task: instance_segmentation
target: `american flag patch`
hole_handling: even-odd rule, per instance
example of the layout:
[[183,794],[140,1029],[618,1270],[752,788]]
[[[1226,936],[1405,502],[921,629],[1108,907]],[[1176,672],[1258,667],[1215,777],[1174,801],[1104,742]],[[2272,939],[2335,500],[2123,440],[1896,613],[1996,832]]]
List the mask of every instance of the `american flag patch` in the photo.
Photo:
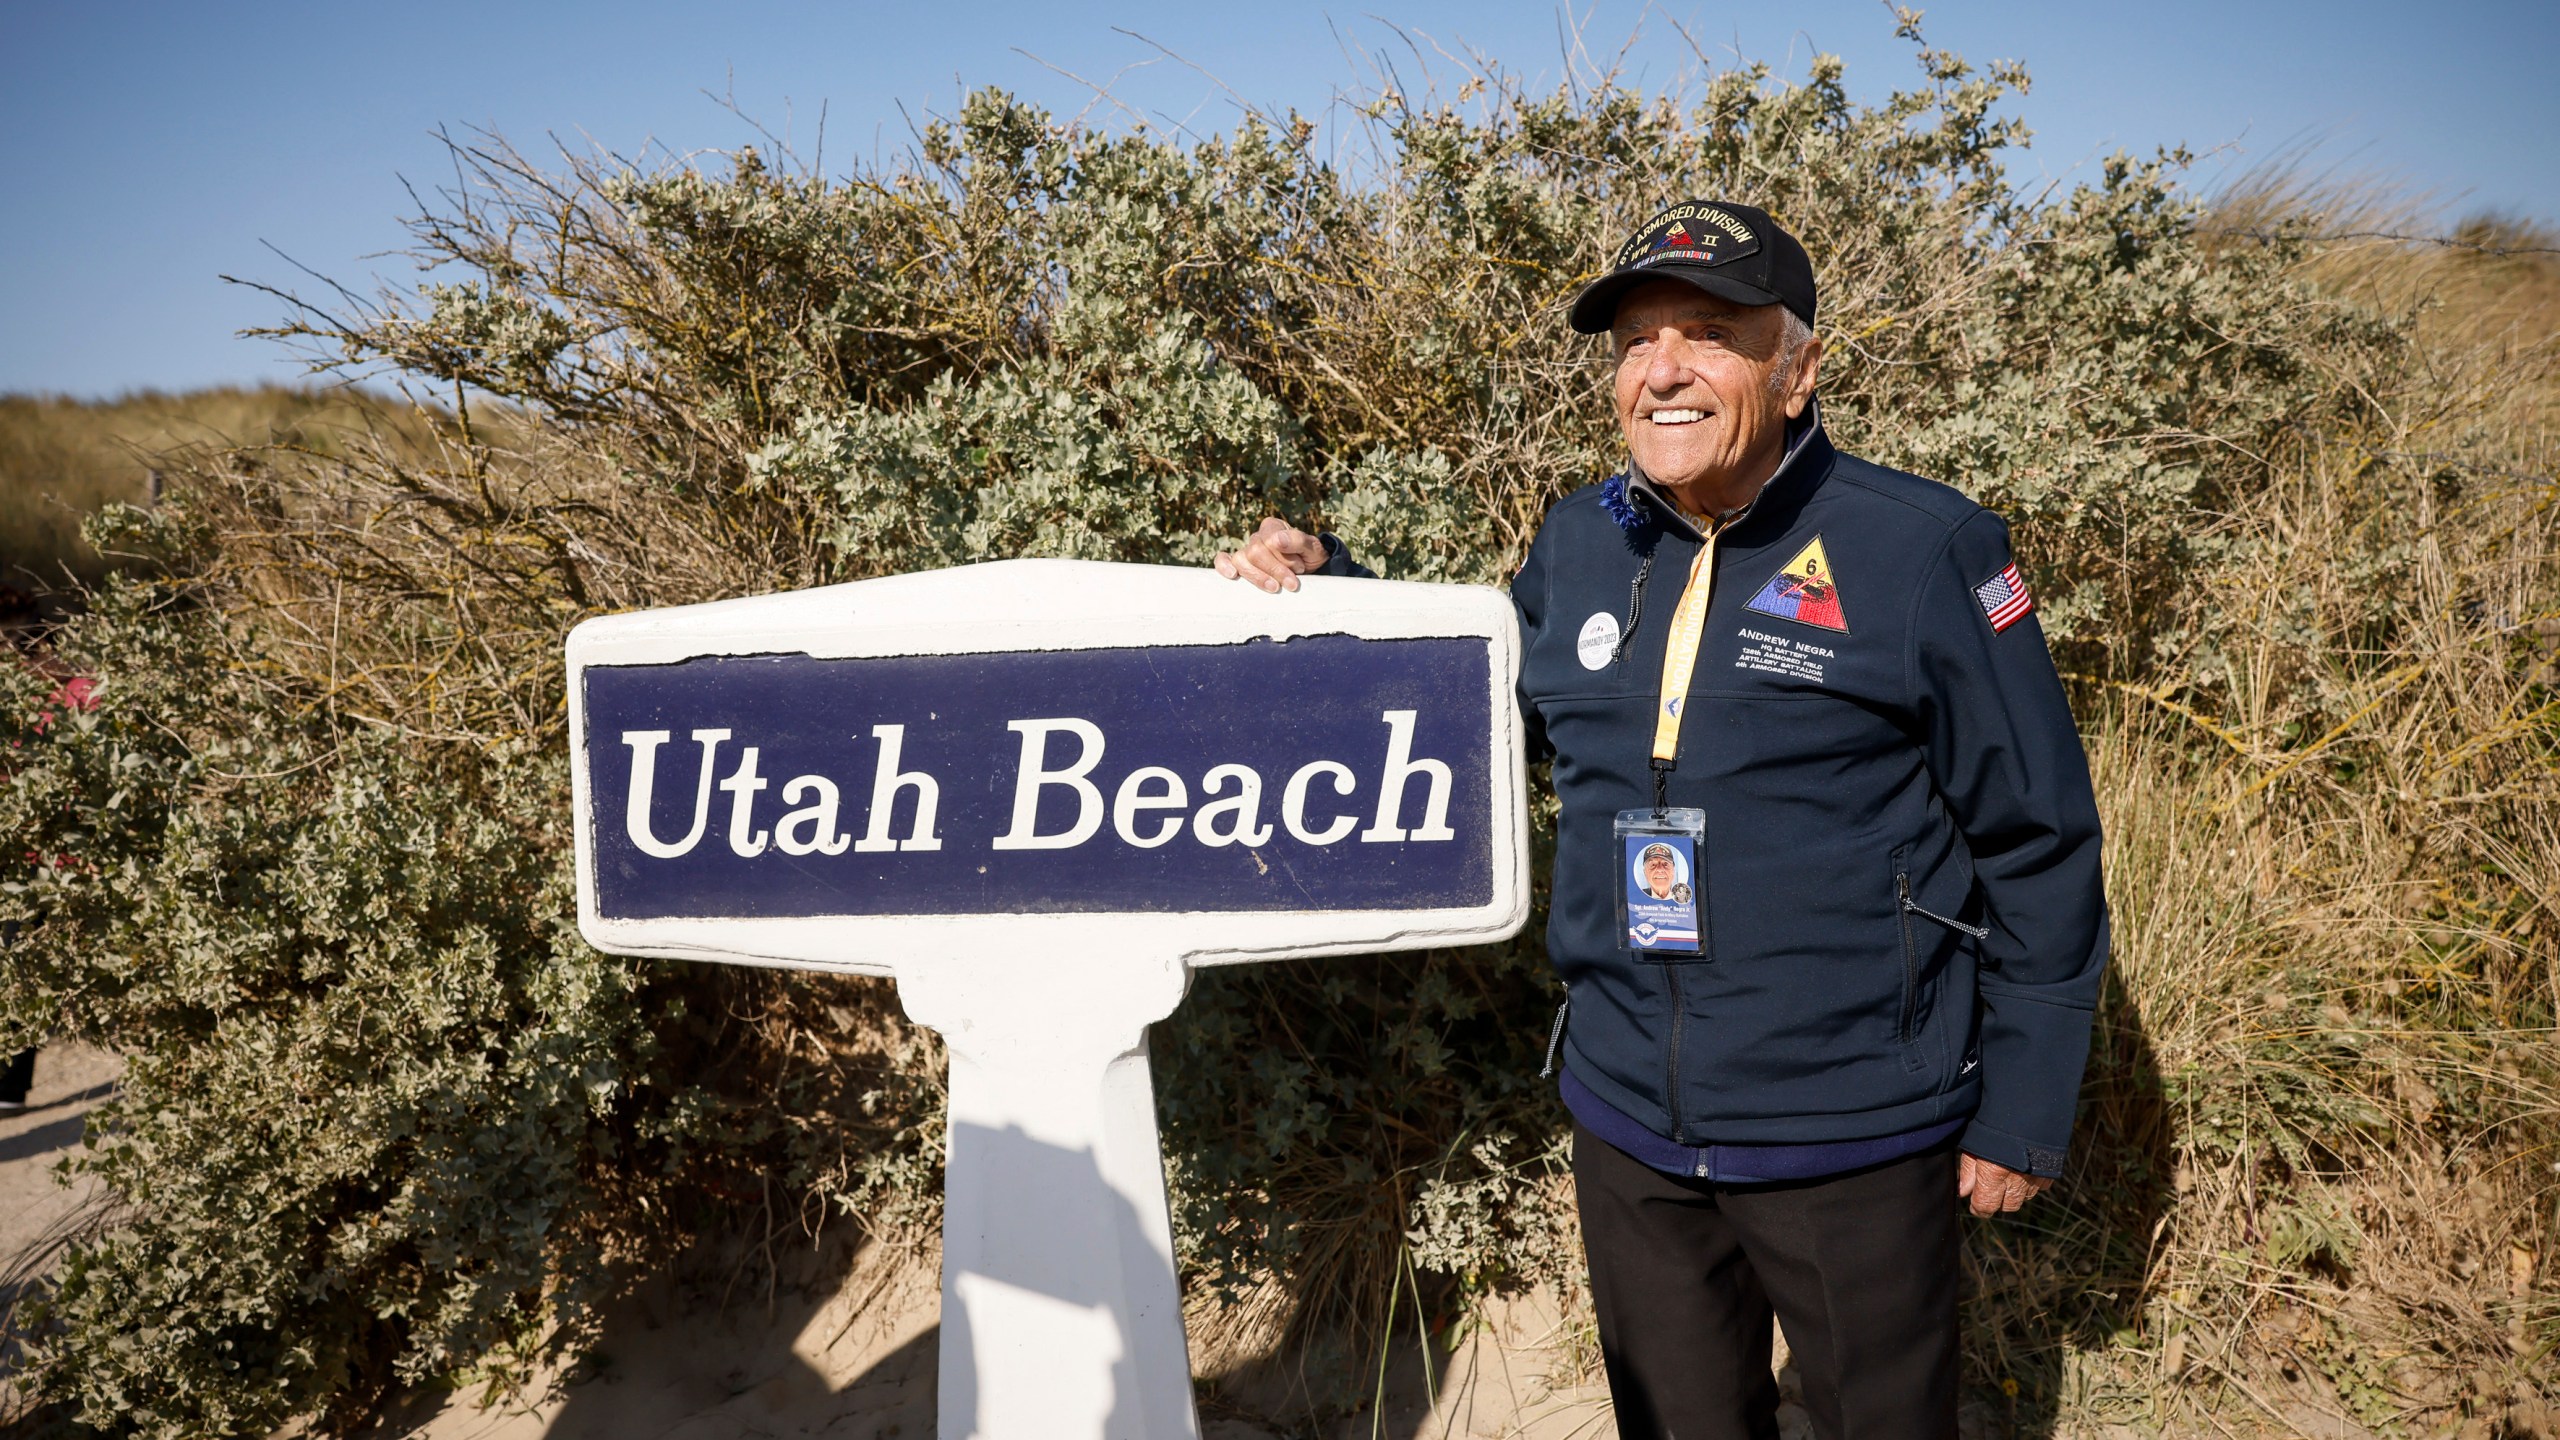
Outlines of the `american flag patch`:
[[2001,632],[2032,611],[2033,601],[2023,577],[2013,561],[1991,578],[1975,587],[1974,592],[1995,632]]

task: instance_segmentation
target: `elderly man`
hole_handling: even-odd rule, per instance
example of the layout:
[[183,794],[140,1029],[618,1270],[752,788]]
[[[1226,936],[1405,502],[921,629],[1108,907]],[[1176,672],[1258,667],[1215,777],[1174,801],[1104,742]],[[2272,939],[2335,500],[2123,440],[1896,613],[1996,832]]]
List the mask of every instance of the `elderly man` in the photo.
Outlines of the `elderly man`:
[[1656,843],[1647,847],[1642,856],[1644,870],[1645,894],[1651,899],[1670,900],[1674,894],[1676,871],[1673,849],[1667,844]]
[[[1561,800],[1547,945],[1568,997],[1548,1046],[1573,1123],[1574,1172],[1601,1344],[1623,1436],[1775,1436],[1769,1319],[1783,1322],[1818,1432],[1827,1437],[1953,1435],[1957,1400],[1958,1198],[1980,1216],[2015,1209],[2061,1173],[2108,945],[2095,801],[2074,724],[2000,519],[1948,487],[1840,454],[1825,436],[1814,394],[1822,357],[1812,265],[1800,243],[1754,206],[1692,200],[1655,216],[1571,306],[1574,330],[1609,335],[1628,470],[1555,505],[1511,586],[1525,642],[1519,700]],[[1277,592],[1304,574],[1366,575],[1340,543],[1273,518],[1216,568]],[[1650,909],[1629,863],[1655,845],[1689,854],[1695,931],[1628,919]]]

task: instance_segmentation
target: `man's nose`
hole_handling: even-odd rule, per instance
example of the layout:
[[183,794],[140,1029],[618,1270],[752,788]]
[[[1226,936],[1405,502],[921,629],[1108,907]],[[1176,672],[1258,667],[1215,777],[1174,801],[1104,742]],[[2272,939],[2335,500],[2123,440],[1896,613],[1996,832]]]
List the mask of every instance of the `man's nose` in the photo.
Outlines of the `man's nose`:
[[1667,327],[1657,338],[1646,378],[1648,387],[1656,391],[1672,391],[1689,382],[1694,375],[1690,365],[1690,348],[1688,340],[1676,327]]

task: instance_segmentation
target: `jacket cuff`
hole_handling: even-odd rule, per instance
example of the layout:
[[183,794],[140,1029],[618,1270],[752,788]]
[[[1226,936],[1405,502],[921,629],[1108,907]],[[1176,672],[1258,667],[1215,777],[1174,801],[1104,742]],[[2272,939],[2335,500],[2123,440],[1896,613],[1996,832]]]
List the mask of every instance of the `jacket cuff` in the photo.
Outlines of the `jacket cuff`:
[[2067,1158],[2065,1149],[2044,1146],[1994,1128],[1977,1119],[1967,1124],[1958,1146],[1963,1152],[2021,1173],[2048,1178],[2059,1178]]
[[1964,1148],[1980,1157],[2022,1172],[2048,1177],[2059,1175],[2075,1125],[2095,1016],[2091,1010],[2067,1003],[2048,1003],[2030,995],[1986,986],[1982,988],[1979,1044],[1980,1098]]
[[1338,537],[1329,532],[1320,532],[1317,537],[1325,549],[1327,559],[1313,573],[1321,575],[1346,578],[1376,578],[1374,573],[1351,558],[1345,545]]

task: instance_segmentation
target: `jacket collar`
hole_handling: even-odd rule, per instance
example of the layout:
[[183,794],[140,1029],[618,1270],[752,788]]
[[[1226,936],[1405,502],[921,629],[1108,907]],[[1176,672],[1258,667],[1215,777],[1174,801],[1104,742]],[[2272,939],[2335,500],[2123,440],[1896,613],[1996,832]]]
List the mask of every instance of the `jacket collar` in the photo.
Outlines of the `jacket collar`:
[[[1762,509],[1811,484],[1829,470],[1833,452],[1822,423],[1818,399],[1809,402],[1806,414],[1789,424],[1786,452],[1777,468],[1749,502],[1718,517],[1720,531],[1728,531]],[[1659,524],[1696,542],[1706,538],[1679,505],[1630,459],[1627,472],[1629,492],[1649,506]]]

